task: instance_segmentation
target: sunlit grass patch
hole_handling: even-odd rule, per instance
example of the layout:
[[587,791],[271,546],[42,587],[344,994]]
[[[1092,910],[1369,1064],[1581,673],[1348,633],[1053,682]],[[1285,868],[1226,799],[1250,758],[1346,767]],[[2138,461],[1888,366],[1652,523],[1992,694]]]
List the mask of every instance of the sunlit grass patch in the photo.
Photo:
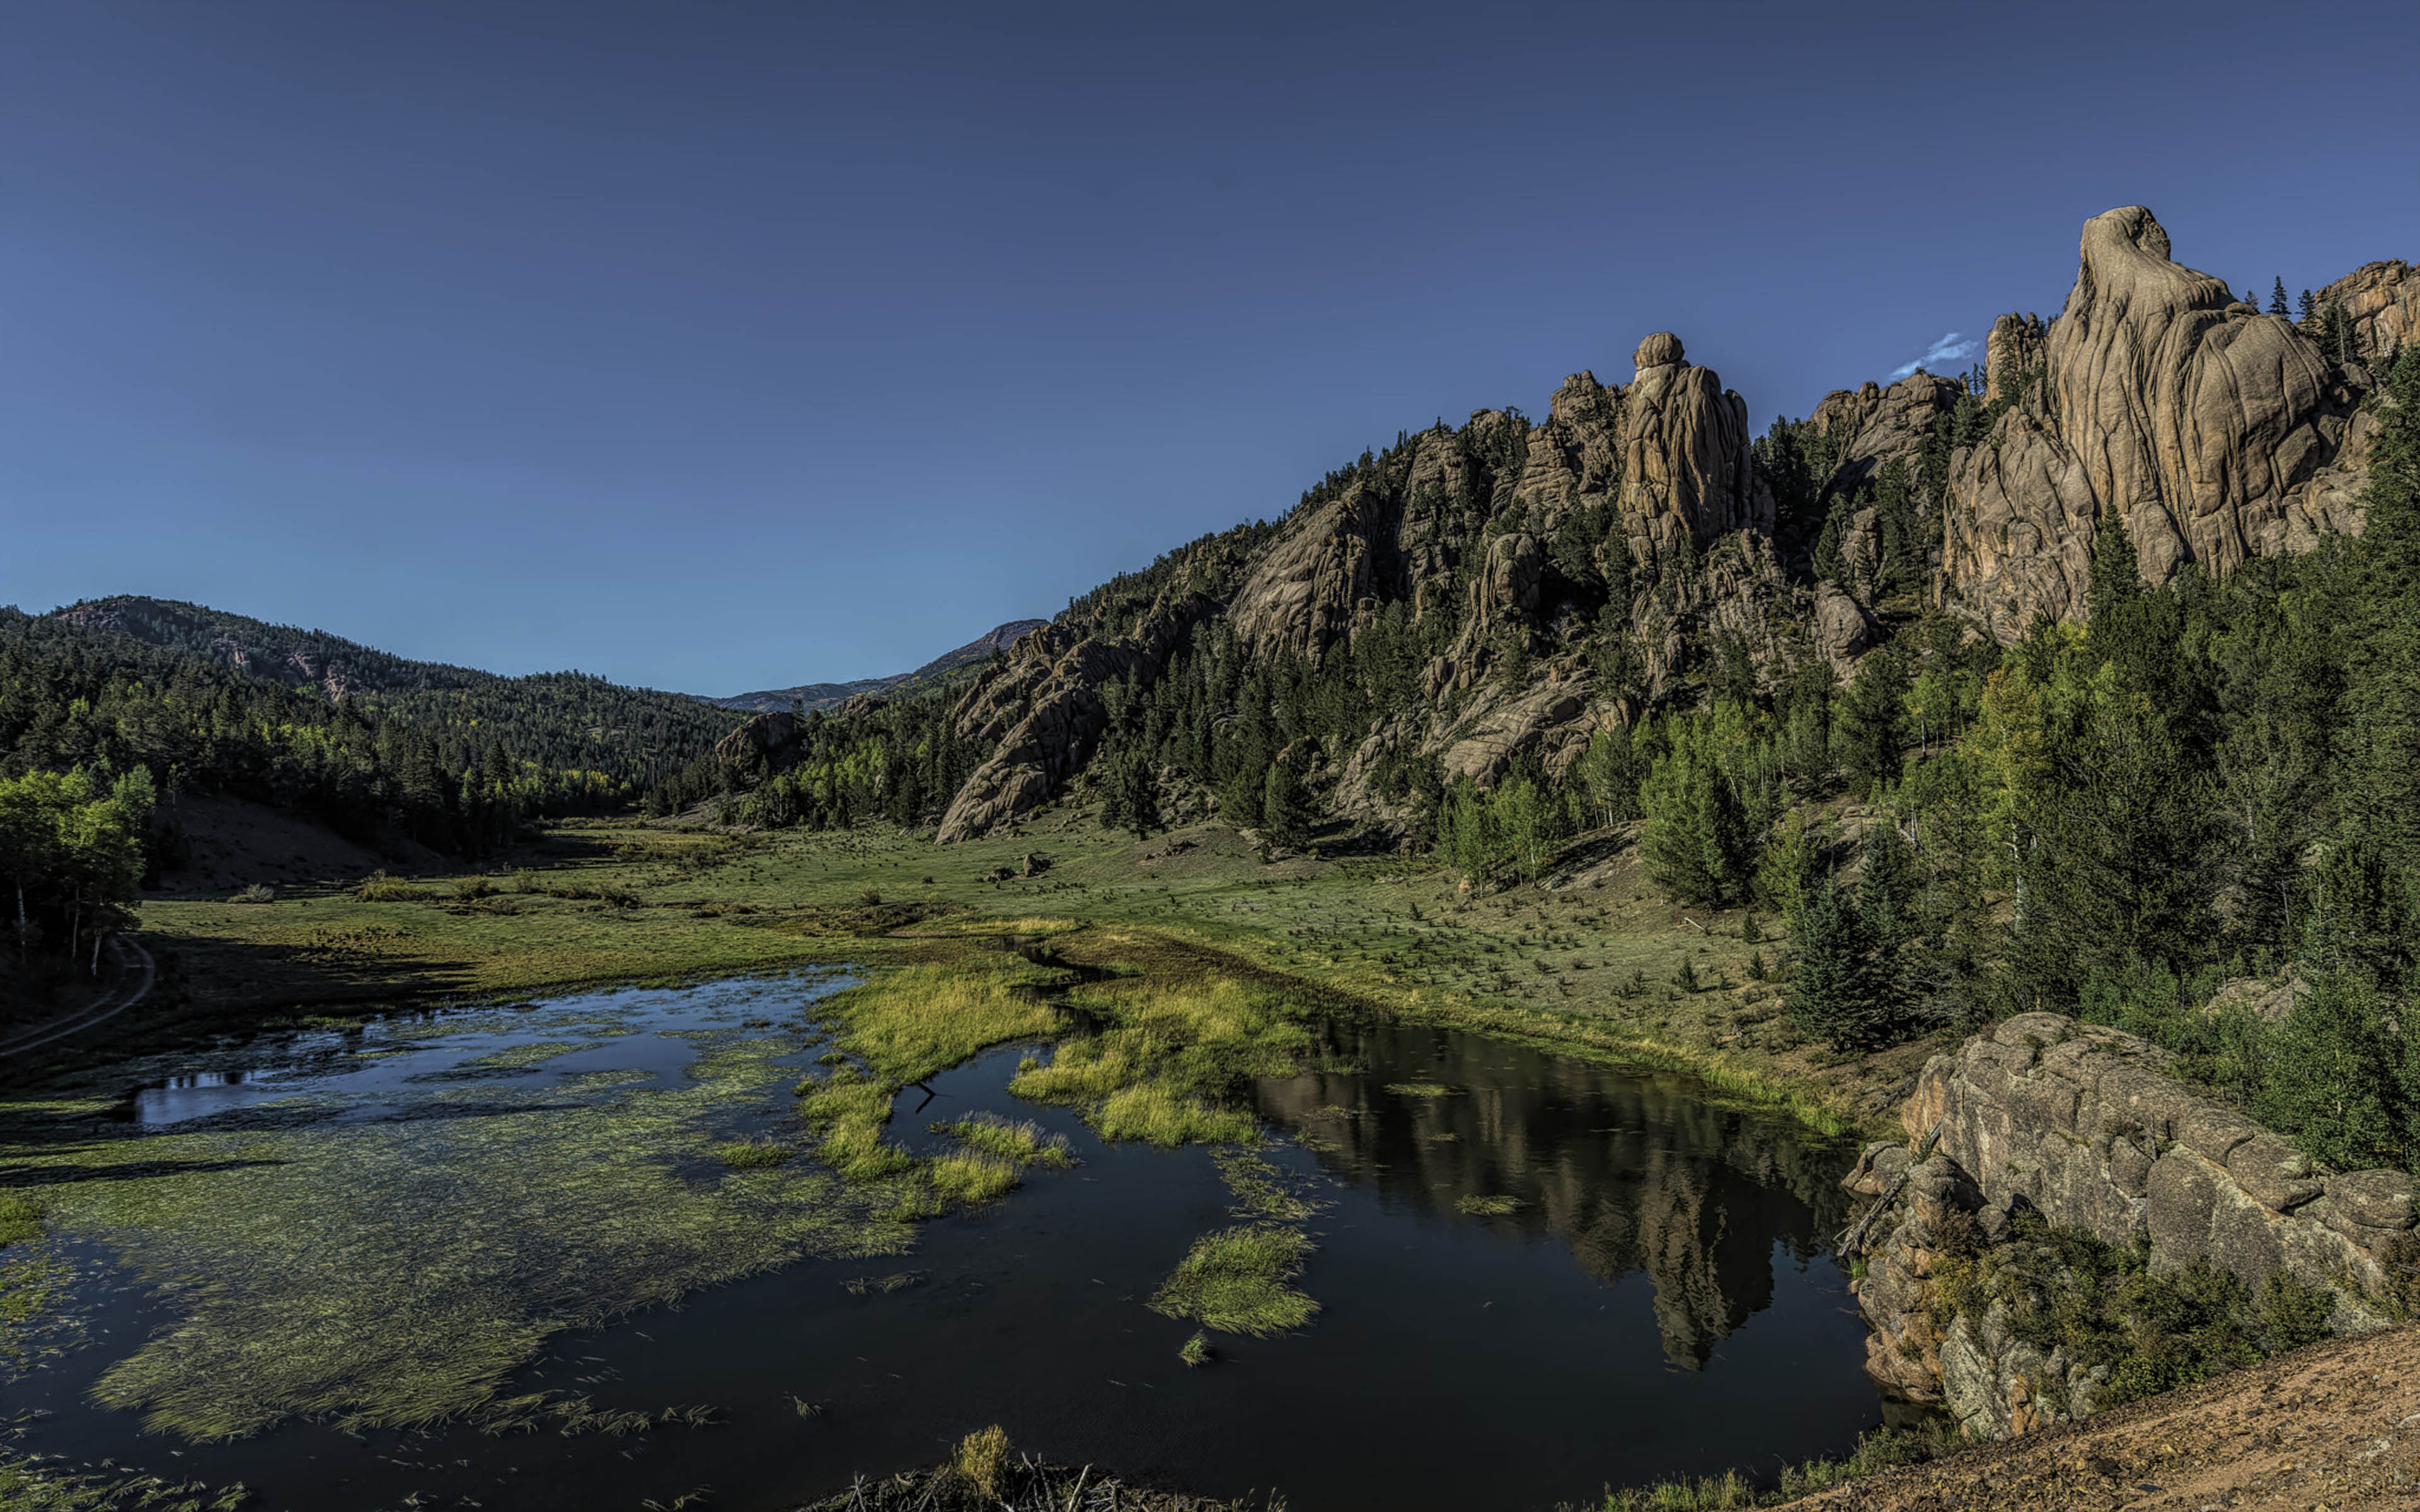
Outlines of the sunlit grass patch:
[[1298,1230],[1282,1225],[1254,1224],[1216,1231],[1199,1238],[1149,1304],[1156,1311],[1225,1332],[1265,1337],[1304,1326],[1319,1311],[1319,1303],[1288,1284],[1298,1273],[1314,1244]]
[[1014,1190],[1022,1182],[1018,1167],[1013,1161],[972,1150],[961,1150],[935,1157],[923,1164],[922,1174],[935,1195],[945,1201],[971,1205],[995,1200]]
[[1180,1361],[1189,1367],[1197,1367],[1208,1364],[1213,1356],[1212,1349],[1205,1332],[1198,1330],[1180,1346],[1179,1353]]
[[1145,978],[1094,984],[1071,995],[1071,1001],[1101,1016],[1104,1026],[1096,1036],[1062,1044],[1049,1064],[1022,1067],[1009,1088],[1013,1094],[1034,1102],[1077,1106],[1103,1138],[1173,1146],[1195,1142],[1243,1143],[1259,1137],[1251,1116],[1224,1104],[1225,1096],[1249,1076],[1291,1074],[1312,1040],[1294,1005],[1263,986],[1224,978],[1199,978],[1169,983]]
[[837,1040],[877,1075],[902,1083],[917,1081],[959,1063],[996,1043],[1047,1037],[1060,1027],[1060,1013],[1034,995],[1031,970],[915,964],[892,970],[827,999],[826,1010],[844,1027]]
[[1395,1096],[1427,1099],[1444,1098],[1454,1095],[1454,1088],[1430,1080],[1386,1084],[1384,1090]]
[[1498,1216],[1507,1215],[1518,1210],[1524,1205],[1521,1199],[1508,1195],[1468,1195],[1457,1199],[1456,1210],[1467,1215],[1485,1216]]
[[1046,1133],[1032,1120],[1015,1120],[992,1112],[978,1112],[955,1121],[930,1125],[930,1132],[955,1139],[971,1149],[1020,1165],[1062,1168],[1077,1164],[1065,1135]]
[[1218,1106],[1176,1090],[1162,1082],[1154,1081],[1125,1088],[1108,1096],[1090,1118],[1103,1137],[1111,1141],[1146,1141],[1168,1149],[1191,1143],[1242,1143],[1257,1136],[1257,1125],[1249,1114]]

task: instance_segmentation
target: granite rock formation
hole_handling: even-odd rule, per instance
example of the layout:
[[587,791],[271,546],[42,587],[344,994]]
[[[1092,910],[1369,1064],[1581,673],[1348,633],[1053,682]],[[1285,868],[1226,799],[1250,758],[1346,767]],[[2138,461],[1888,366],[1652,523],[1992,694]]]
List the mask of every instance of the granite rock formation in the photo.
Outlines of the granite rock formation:
[[[2374,417],[2358,405],[2374,378],[2359,360],[2335,363],[2290,322],[2240,304],[2225,284],[2173,262],[2166,235],[2148,209],[2129,206],[2086,223],[2074,288],[2056,318],[2004,315],[1986,339],[1982,393],[1929,373],[1834,392],[1818,404],[1800,445],[1812,475],[1768,482],[1751,456],[1745,403],[1667,332],[1638,342],[1627,385],[1572,374],[1535,424],[1512,409],[1476,410],[1460,428],[1439,424],[1331,476],[1283,520],[1205,540],[1025,639],[965,697],[956,728],[991,753],[949,808],[942,840],[986,834],[1055,794],[1085,764],[1101,730],[1100,685],[1115,677],[1148,683],[1198,624],[1218,619],[1253,658],[1296,657],[1315,671],[1381,618],[1420,633],[1418,702],[1383,711],[1347,748],[1319,752],[1339,811],[1382,825],[1407,818],[1379,795],[1381,766],[1400,777],[1407,757],[1486,787],[1528,751],[1559,767],[1598,731],[1668,700],[1741,649],[1768,687],[1814,656],[1845,680],[1884,636],[1885,608],[1857,594],[1907,591],[1908,575],[1877,582],[1881,523],[1862,495],[1896,464],[1922,478],[1921,518],[1942,522],[1931,599],[2009,640],[2043,614],[2084,613],[2095,532],[2105,515],[2122,519],[2145,578],[2161,582],[2188,562],[2223,574],[2253,556],[2310,548],[2327,532],[2356,530]],[[2408,341],[2420,302],[2420,274],[2404,263],[2373,263],[2327,287],[2366,360]],[[1836,512],[1848,582],[1806,580],[1815,532]],[[1940,443],[1953,431],[1964,440],[1942,479]]]
[[2278,1135],[2172,1079],[2173,1057],[2138,1037],[2041,1011],[2016,1016],[1928,1064],[1901,1114],[1909,1143],[1869,1147],[1851,1187],[1875,1198],[1905,1183],[1870,1240],[1857,1298],[1870,1324],[1869,1371],[1912,1398],[1942,1401],[1969,1431],[1992,1438],[2087,1414],[2101,1374],[2015,1336],[2003,1305],[1940,1326],[1933,1288],[1945,1242],[1959,1225],[1995,1239],[2022,1208],[2114,1244],[2147,1243],[2153,1271],[2174,1271],[2198,1260],[2231,1273],[2255,1291],[2280,1271],[2329,1294],[2336,1333],[2383,1326],[2387,1264],[2412,1227],[2412,1182],[2402,1172],[2379,1170],[2323,1175]]
[[2380,363],[2420,339],[2420,269],[2399,259],[2370,263],[2325,286],[2315,295],[2315,305],[2322,310],[2334,307],[2351,322],[2353,354],[2366,363]]
[[1006,825],[1048,798],[1090,756],[1107,717],[1099,688],[1122,676],[1148,682],[1198,623],[1218,611],[1218,605],[1199,594],[1187,594],[1154,606],[1133,634],[1113,640],[1081,637],[1058,625],[1032,631],[1016,642],[1004,665],[993,666],[967,692],[954,717],[960,738],[994,750],[953,798],[938,832],[940,843],[978,836]]
[[[2354,397],[2345,377],[2287,321],[2240,303],[2225,282],[2174,263],[2167,234],[2146,208],[2126,207],[2096,216],[2084,226],[2079,272],[2064,309],[2040,339],[2040,379],[2024,387],[1984,440],[1954,458],[1943,577],[1967,609],[2001,638],[2014,640],[2039,611],[2063,618],[2083,613],[2091,544],[2100,517],[2114,513],[2124,522],[2146,580],[2162,582],[2187,561],[2223,574],[2251,556],[2304,548],[2323,531],[2352,529],[2357,521],[2314,484],[2345,442]],[[2030,338],[2008,316],[1995,326],[1997,372],[2025,367]]]

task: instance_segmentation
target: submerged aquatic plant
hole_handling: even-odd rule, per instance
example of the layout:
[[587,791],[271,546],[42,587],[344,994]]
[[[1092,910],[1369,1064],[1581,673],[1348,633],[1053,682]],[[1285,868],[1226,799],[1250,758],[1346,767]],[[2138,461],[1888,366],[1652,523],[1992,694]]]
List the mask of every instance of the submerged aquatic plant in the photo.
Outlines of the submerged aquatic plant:
[[1510,1214],[1523,1206],[1522,1199],[1507,1195],[1466,1195],[1456,1201],[1457,1211],[1469,1215],[1498,1216]]
[[[690,1041],[694,1057],[673,1088],[644,1071],[601,1072],[551,1082],[414,1080],[368,1094],[380,1106],[406,1101],[399,1116],[347,1119],[358,1101],[339,1091],[307,1092],[182,1127],[22,1140],[11,1153],[10,1180],[42,1183],[51,1224],[65,1235],[101,1242],[182,1316],[102,1373],[94,1393],[104,1405],[147,1412],[147,1427],[200,1441],[244,1436],[293,1416],[330,1417],[350,1427],[411,1427],[503,1412],[498,1389],[558,1331],[597,1326],[630,1311],[813,1255],[869,1257],[906,1249],[912,1232],[891,1215],[908,1184],[894,1180],[854,1190],[833,1175],[793,1165],[708,1172],[736,1116],[793,1075],[779,1061],[800,1047],[793,1035],[721,1028]],[[442,1057],[449,1035],[550,1034],[672,1006],[704,1018],[730,994],[615,994],[558,1011],[401,1022],[389,1039]],[[111,1097],[13,1104],[14,1123],[92,1129]],[[103,1086],[116,1087],[141,1065],[113,1069]]]

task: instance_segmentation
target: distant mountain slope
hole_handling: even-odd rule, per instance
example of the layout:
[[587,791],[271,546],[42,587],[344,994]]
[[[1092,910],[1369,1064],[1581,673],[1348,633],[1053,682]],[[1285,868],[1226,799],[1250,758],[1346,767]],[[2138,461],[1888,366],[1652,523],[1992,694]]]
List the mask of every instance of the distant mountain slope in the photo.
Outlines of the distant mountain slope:
[[399,656],[323,631],[281,625],[190,603],[120,594],[54,609],[41,619],[85,632],[117,636],[344,705],[374,720],[392,718],[430,737],[481,750],[499,742],[519,757],[557,770],[598,772],[632,792],[708,749],[737,722],[732,716],[682,694],[622,687],[599,677],[571,671],[512,676]]
[[996,651],[1005,651],[1020,637],[1048,623],[1041,620],[1011,621],[911,671],[843,683],[823,683],[706,700],[718,707],[759,713],[789,711],[795,703],[809,711],[836,705],[861,694],[916,689],[982,667]]
[[465,688],[505,680],[497,674],[443,664],[411,660],[318,630],[275,625],[194,604],[136,595],[118,595],[55,609],[46,617],[92,629],[111,631],[165,649],[190,653],[239,671],[297,687],[318,686],[333,698],[350,692]]

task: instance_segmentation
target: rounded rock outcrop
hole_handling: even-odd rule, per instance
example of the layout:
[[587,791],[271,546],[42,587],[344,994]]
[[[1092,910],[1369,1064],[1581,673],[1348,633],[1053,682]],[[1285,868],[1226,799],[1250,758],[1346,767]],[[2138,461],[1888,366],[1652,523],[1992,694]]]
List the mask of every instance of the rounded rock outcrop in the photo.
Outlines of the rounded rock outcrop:
[[1677,364],[1684,362],[1684,349],[1681,339],[1673,332],[1660,332],[1647,335],[1636,349],[1634,356],[1634,366],[1642,372],[1652,368]]

